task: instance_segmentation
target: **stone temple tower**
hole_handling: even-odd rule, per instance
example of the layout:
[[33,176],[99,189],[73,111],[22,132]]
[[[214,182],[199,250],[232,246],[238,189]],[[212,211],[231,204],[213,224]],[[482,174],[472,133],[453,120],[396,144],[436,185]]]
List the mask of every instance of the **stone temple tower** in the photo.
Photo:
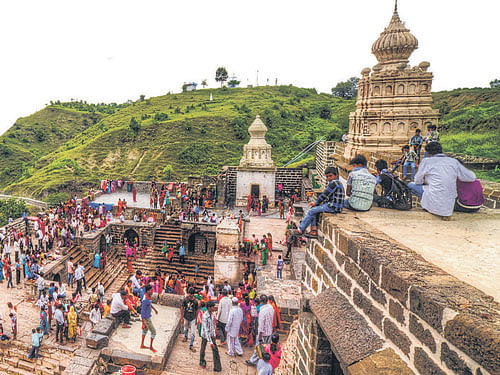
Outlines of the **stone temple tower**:
[[401,146],[408,143],[416,128],[421,129],[424,136],[428,125],[437,125],[438,119],[438,111],[432,109],[431,89],[433,74],[427,71],[431,63],[421,62],[418,66],[410,67],[409,58],[413,51],[418,48],[418,41],[405,26],[399,17],[396,4],[393,15],[389,24],[372,46],[372,52],[376,57],[379,63],[372,68],[364,68],[361,72],[362,77],[359,82],[356,110],[350,114],[349,129],[349,142],[345,150],[345,157],[350,158],[356,154],[373,152],[390,153],[400,153]]

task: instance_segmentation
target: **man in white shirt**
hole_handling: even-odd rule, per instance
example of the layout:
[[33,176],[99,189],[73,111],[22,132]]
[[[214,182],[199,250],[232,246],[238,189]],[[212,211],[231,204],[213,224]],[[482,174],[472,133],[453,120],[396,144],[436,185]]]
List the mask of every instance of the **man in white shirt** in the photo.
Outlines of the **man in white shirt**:
[[220,301],[218,306],[217,319],[217,327],[221,334],[221,345],[224,345],[226,341],[226,325],[228,321],[229,314],[231,310],[232,304],[232,300],[228,297],[228,293],[226,289],[222,290],[223,297]]
[[425,151],[429,157],[423,159],[415,176],[415,182],[407,184],[416,196],[420,198],[422,207],[429,212],[447,219],[452,215],[457,195],[457,180],[464,182],[471,182],[475,181],[476,177],[474,173],[466,168],[455,159],[448,157],[442,153],[442,145],[438,142],[430,142],[425,147]]
[[139,270],[137,270],[135,275],[133,275],[130,279],[130,280],[132,283],[133,292],[134,294],[138,293],[140,297],[141,302],[142,301],[144,294],[144,287],[143,289],[139,280],[142,278],[142,272]]
[[243,320],[243,312],[238,305],[238,300],[235,296],[232,299],[232,307],[228,317],[228,321],[225,327],[227,333],[228,349],[229,350],[225,353],[233,357],[235,353],[240,357],[243,353],[243,352],[238,338],[241,324]]
[[122,328],[130,328],[130,312],[127,305],[125,303],[127,297],[127,293],[125,290],[121,290],[120,293],[116,293],[112,295],[112,301],[111,305],[110,312],[113,317],[117,319],[118,323],[123,320]]
[[224,280],[224,285],[223,289],[227,291],[228,294],[231,294],[231,289],[232,291],[231,284],[230,286],[227,280],[225,282]]
[[84,280],[84,268],[83,266],[76,263],[75,266],[76,266],[75,273],[75,279],[77,282],[77,287],[76,292],[80,294],[82,294],[82,283]]
[[[262,341],[263,344],[270,344],[273,331],[273,326],[274,310],[272,306],[268,303],[268,299],[266,295],[261,295],[260,299],[262,304],[259,312],[258,319],[258,332],[256,340],[256,344],[258,344]],[[249,365],[255,366],[259,359],[255,350],[250,360],[245,361]]]

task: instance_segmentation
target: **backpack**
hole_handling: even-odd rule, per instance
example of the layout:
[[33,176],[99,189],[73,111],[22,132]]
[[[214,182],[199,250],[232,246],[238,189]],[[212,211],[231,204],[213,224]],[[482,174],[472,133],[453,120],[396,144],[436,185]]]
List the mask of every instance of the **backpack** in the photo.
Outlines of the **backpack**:
[[384,172],[380,175],[382,179],[382,194],[378,203],[379,207],[401,210],[410,210],[412,207],[412,192],[405,182],[402,181],[397,177],[389,173]]

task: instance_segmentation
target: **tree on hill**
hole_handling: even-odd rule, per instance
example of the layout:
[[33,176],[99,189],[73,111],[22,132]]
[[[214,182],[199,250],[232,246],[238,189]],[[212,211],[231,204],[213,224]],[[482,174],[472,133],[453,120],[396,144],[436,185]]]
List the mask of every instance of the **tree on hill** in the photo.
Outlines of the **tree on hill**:
[[215,79],[217,82],[221,82],[221,87],[226,80],[227,82],[228,77],[228,73],[225,67],[218,67],[216,71]]
[[241,81],[235,80],[237,79],[233,79],[229,81],[228,84],[229,87],[235,87],[239,85]]
[[356,98],[358,90],[358,86],[359,78],[355,77],[350,77],[347,81],[339,82],[332,90],[332,95],[346,99],[351,99]]
[[205,79],[203,79],[201,83],[201,84],[204,89],[207,85],[207,80]]
[[493,88],[499,88],[500,86],[500,80],[498,79],[496,79],[490,82],[490,87]]
[[130,130],[132,130],[134,134],[136,134],[140,131],[141,127],[141,126],[140,122],[137,121],[135,117],[132,117],[130,121],[129,126]]
[[173,169],[172,165],[168,164],[168,166],[167,164],[163,170],[164,178],[169,182],[172,177],[173,173]]

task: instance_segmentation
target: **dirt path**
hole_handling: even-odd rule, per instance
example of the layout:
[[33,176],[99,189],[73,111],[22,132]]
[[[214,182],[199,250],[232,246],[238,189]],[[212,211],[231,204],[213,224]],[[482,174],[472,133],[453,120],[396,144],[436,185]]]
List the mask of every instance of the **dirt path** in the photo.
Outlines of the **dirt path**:
[[129,177],[132,177],[137,169],[139,167],[147,152],[148,151],[145,151],[140,158],[136,165],[132,171],[129,175]]

